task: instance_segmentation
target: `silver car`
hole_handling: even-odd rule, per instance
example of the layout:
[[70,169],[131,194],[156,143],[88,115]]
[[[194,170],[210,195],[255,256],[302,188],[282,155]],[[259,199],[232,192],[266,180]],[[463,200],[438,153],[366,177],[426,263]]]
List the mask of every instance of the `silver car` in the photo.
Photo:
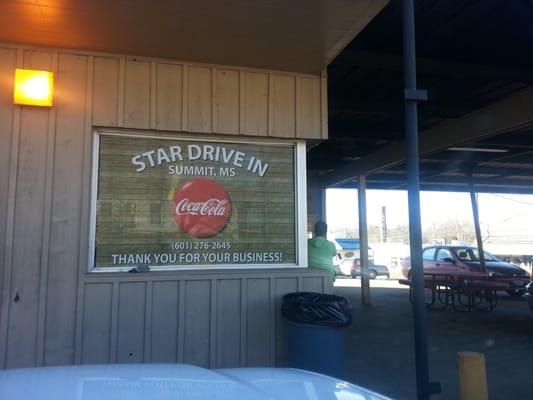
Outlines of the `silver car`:
[[212,400],[328,400],[332,399],[355,400],[387,400],[388,398],[358,386],[316,373],[295,369],[271,368],[244,368],[211,370],[189,365],[177,364],[122,364],[118,365],[91,365],[31,368],[0,371],[0,399],[19,400],[164,400],[176,399],[191,400],[207,399]]

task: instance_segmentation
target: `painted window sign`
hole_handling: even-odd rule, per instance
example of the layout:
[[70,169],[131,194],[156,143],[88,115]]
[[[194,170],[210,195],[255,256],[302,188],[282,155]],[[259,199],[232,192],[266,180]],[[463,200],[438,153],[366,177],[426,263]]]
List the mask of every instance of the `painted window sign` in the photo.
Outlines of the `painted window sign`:
[[149,267],[153,269],[184,267],[241,267],[251,265],[293,265],[297,263],[296,236],[295,149],[294,144],[276,144],[202,141],[182,138],[133,136],[100,133],[98,137],[97,182],[95,209],[93,268],[101,270],[127,270],[134,267]]

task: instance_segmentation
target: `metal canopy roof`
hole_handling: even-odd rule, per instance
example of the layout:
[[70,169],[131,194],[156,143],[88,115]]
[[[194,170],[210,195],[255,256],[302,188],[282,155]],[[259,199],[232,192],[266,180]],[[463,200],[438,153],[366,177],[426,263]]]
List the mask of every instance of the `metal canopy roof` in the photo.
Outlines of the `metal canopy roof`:
[[343,250],[359,250],[360,248],[360,241],[359,239],[347,238],[335,238],[334,240],[338,243]]
[[[419,126],[421,141],[421,190],[468,190],[468,176],[472,173],[476,190],[492,192],[516,192],[533,193],[533,87],[533,3],[525,0],[506,2],[495,0],[472,0],[457,2],[442,0],[423,1],[416,0],[416,19],[418,87],[428,90],[429,101],[419,106]],[[309,169],[322,176],[325,184],[331,185],[344,181],[339,187],[356,187],[353,177],[367,173],[367,188],[399,189],[406,188],[403,142],[403,75],[401,37],[401,0],[393,0],[347,47],[328,68],[329,86],[329,125],[330,139],[311,149],[308,158]]]
[[0,4],[0,41],[56,47],[127,54],[140,56],[301,72],[320,73],[335,56],[351,41],[384,6],[388,0],[255,0],[251,1],[235,0],[112,0],[69,1],[59,0],[2,0]]

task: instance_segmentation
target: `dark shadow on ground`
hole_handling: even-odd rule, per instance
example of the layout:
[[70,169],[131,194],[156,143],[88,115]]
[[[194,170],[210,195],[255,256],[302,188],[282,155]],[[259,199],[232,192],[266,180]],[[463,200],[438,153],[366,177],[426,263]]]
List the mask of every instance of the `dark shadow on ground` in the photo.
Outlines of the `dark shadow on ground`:
[[[443,393],[431,399],[458,399],[457,353],[461,351],[476,351],[486,355],[490,400],[529,399],[533,397],[529,385],[531,377],[533,354],[533,317],[524,298],[512,298],[503,293],[494,312],[476,312],[462,313],[449,309],[442,311],[427,310],[429,332],[430,376],[432,380],[441,382]],[[353,307],[354,323],[347,329],[346,380],[369,388],[399,400],[416,398],[414,363],[414,346],[412,312],[408,297],[408,290],[400,288],[372,288],[372,306],[360,305],[360,289],[351,287],[335,287],[335,293],[349,298]]]

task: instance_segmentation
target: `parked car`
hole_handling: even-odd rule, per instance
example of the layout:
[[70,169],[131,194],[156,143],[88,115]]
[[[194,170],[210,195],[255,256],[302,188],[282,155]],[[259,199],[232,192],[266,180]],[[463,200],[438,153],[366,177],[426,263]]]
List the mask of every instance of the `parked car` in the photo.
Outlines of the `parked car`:
[[[425,271],[430,271],[435,269],[480,271],[479,253],[477,248],[468,246],[434,246],[423,249],[423,262]],[[513,264],[502,261],[488,252],[484,252],[485,257],[486,271],[490,273],[496,282],[504,283],[509,286],[508,294],[512,296],[522,296],[526,291],[526,286],[530,280],[530,276],[528,272],[521,268]],[[408,256],[402,263],[402,273],[406,278],[410,278],[410,259]]]
[[[390,279],[390,273],[388,267],[383,265],[378,265],[370,263],[368,269],[369,269],[368,273],[369,279],[374,279],[378,276],[385,276]],[[351,277],[354,278],[361,276],[361,269],[357,259],[352,262]]]
[[169,399],[198,400],[202,399],[217,400],[291,400],[295,399],[308,400],[323,400],[330,399],[387,400],[388,398],[361,387],[319,374],[295,369],[271,368],[244,368],[211,370],[189,365],[177,364],[122,364],[118,365],[85,365],[20,369],[0,371],[0,399],[19,400],[82,400],[114,400],[118,399],[147,400],[162,400]]

